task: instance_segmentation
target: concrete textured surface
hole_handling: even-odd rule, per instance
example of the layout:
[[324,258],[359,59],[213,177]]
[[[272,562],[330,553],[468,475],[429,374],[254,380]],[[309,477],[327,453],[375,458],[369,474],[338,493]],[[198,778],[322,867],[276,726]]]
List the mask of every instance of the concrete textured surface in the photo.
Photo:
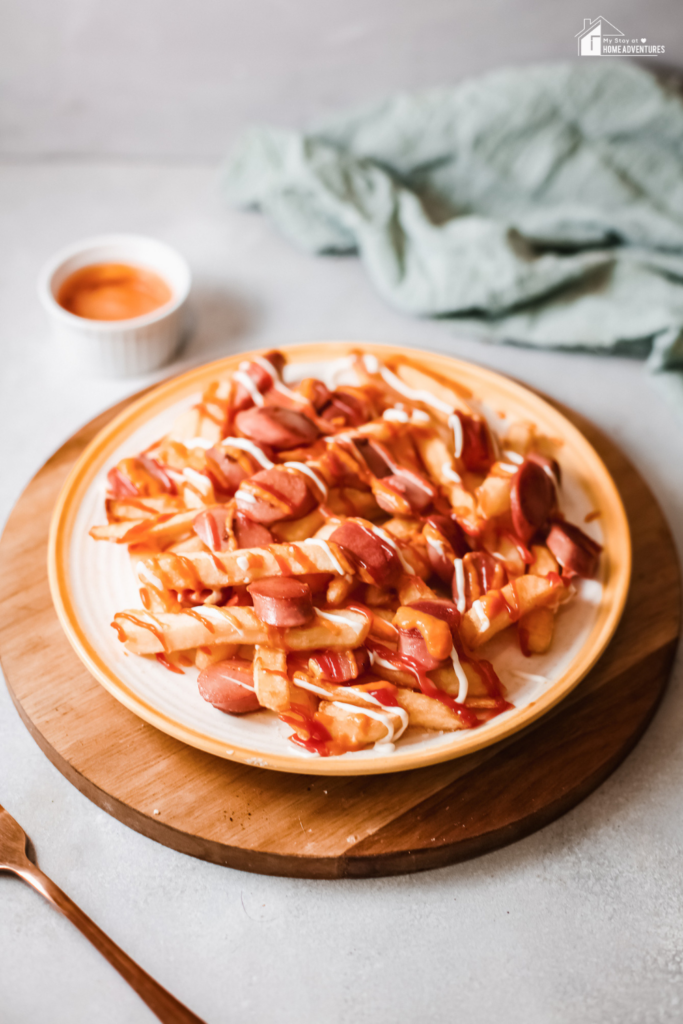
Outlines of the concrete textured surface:
[[[139,231],[164,239],[185,252],[195,276],[193,336],[174,369],[258,345],[338,338],[398,342],[446,351],[511,374],[588,415],[623,447],[652,487],[683,550],[683,434],[680,421],[637,361],[490,347],[455,336],[447,324],[412,321],[382,304],[354,258],[313,259],[294,250],[257,215],[226,210],[218,193],[216,160],[230,134],[253,117],[297,124],[325,110],[395,88],[441,81],[504,62],[573,56],[573,37],[586,15],[602,13],[630,32],[660,38],[682,53],[678,4],[623,2],[593,13],[572,3],[357,3],[316,6],[310,0],[224,4],[163,4],[145,0],[115,6],[71,0],[55,6],[33,0],[4,11],[0,48],[0,448],[0,522],[4,521],[23,486],[56,447],[93,414],[154,379],[91,381],[66,373],[56,360],[35,291],[36,272],[56,248],[80,237],[108,230]],[[425,874],[373,881],[311,882],[254,876],[209,865],[167,850],[125,828],[81,796],[42,756],[0,685],[0,800],[32,837],[40,866],[140,963],[210,1024],[281,1022],[344,1024],[469,1021],[484,1024],[664,1024],[683,1016],[683,675],[679,658],[665,702],[641,743],[607,783],[569,815],[523,842],[472,862]],[[18,880],[0,877],[0,1024],[142,1024],[154,1017],[81,936]],[[381,39],[383,59],[372,59]]]

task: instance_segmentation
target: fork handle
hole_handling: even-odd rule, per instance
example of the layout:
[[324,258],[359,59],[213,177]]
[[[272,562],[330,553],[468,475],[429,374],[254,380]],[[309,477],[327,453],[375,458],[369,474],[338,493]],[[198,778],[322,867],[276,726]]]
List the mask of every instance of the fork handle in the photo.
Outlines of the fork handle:
[[101,930],[56,884],[34,865],[30,864],[25,868],[15,868],[16,873],[44,897],[69,920],[73,923],[129,984],[157,1017],[165,1024],[206,1024],[150,976]]

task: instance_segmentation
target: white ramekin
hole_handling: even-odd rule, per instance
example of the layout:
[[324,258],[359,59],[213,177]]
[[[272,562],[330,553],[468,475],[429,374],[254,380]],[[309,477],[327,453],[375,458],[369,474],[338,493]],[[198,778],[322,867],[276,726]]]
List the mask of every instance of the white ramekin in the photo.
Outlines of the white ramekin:
[[[40,273],[38,287],[40,300],[50,319],[54,335],[64,359],[89,374],[117,377],[140,375],[157,368],[168,362],[180,346],[186,326],[186,308],[191,282],[190,268],[184,258],[169,246],[154,239],[136,235],[109,235],[92,238],[70,245],[51,258]],[[70,274],[86,265],[109,262],[125,263],[153,270],[167,282],[172,292],[172,301],[146,315],[121,321],[96,321],[74,315],[59,305],[55,298],[62,283]]]

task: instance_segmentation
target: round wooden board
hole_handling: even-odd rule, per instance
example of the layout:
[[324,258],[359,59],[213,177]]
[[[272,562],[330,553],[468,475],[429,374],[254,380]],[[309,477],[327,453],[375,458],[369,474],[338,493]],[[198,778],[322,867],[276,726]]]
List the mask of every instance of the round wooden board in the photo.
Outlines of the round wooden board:
[[478,753],[427,768],[397,774],[360,777],[328,777],[285,774],[223,760],[179,742],[135,717],[90,676],[63,635],[50,598],[46,566],[47,534],[53,503],[73,462],[96,433],[125,406],[126,401],[99,416],[71,438],[35,476],[13,510],[0,543],[3,588],[0,600],[0,658],[15,705],[37,743],[59,770],[91,800],[130,827],[178,851],[244,870],[295,877],[368,877],[428,869],[472,857],[514,841],[548,824],[592,792],[619,764],[644,732],[664,691],[680,632],[680,577],[674,544],[664,517],[646,484],[615,446],[587,422],[563,408],[598,450],[618,485],[629,517],[633,543],[633,581],[622,621],[605,655],[576,690],[536,725]]

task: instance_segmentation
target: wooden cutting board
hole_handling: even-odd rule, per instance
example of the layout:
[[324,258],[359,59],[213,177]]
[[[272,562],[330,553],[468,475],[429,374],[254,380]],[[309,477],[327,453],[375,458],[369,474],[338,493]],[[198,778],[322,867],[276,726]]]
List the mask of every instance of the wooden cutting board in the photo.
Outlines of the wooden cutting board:
[[116,701],[86,671],[63,635],[51,603],[46,570],[46,543],[51,510],[68,470],[91,439],[127,402],[103,413],[72,437],[40,470],[18,501],[0,542],[0,658],[14,703],[36,742],[61,772],[91,800],[130,827],[178,851],[248,871],[297,877],[355,877],[387,875],[441,866],[478,855],[521,838],[551,822],[589,794],[615,769],[645,731],[666,686],[680,631],[680,576],[674,543],[660,509],[644,481],[615,446],[587,422],[563,408],[597,448],[618,484],[629,518],[633,541],[633,580],[623,619],[605,655],[582,683],[555,711],[525,732],[469,757],[406,773],[363,777],[327,777],[284,774],[226,761],[187,746],[144,723]]

